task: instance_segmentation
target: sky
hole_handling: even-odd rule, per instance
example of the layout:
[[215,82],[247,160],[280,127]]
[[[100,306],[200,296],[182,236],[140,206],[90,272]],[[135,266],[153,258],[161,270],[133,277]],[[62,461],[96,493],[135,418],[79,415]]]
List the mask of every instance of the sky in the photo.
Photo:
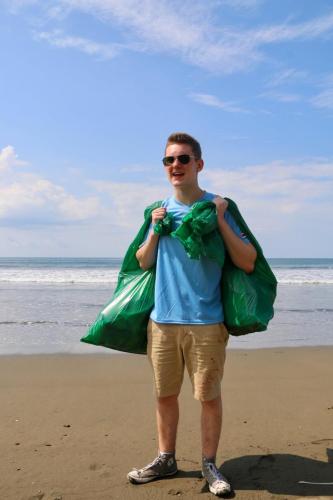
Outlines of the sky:
[[268,257],[333,257],[333,234],[331,230],[333,207],[333,0],[114,0],[0,0],[0,256],[122,257],[142,222],[144,208],[152,202],[172,195],[161,160],[168,135],[175,131],[187,131],[201,142],[205,164],[199,180],[201,188],[233,199]]

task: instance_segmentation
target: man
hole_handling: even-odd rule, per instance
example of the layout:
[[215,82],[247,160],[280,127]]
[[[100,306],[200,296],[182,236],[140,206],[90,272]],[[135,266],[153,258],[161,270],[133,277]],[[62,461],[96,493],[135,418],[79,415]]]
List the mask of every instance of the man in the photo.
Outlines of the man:
[[206,200],[215,202],[219,230],[226,248],[234,264],[248,273],[254,269],[256,250],[240,230],[227,210],[227,200],[199,188],[198,175],[204,166],[200,144],[192,137],[184,133],[174,133],[168,138],[163,162],[167,177],[173,189],[173,196],[163,201],[162,206],[152,211],[152,223],[144,243],[137,252],[136,256],[142,269],[148,269],[156,264],[155,302],[148,326],[148,356],[153,370],[157,400],[156,407],[159,453],[154,461],[141,469],[133,469],[127,476],[132,483],[143,483],[177,474],[177,465],[175,456],[177,427],[179,415],[178,398],[182,383],[185,364],[190,376],[195,399],[200,400],[202,407],[201,422],[202,444],[202,472],[208,483],[210,491],[218,496],[231,493],[231,485],[216,467],[215,463],[222,423],[221,383],[225,358],[225,350],[229,335],[223,323],[223,309],[221,299],[220,284],[222,269],[217,263],[205,257],[195,260],[188,257],[181,243],[175,237],[155,235],[153,227],[170,212],[175,229],[196,202]]

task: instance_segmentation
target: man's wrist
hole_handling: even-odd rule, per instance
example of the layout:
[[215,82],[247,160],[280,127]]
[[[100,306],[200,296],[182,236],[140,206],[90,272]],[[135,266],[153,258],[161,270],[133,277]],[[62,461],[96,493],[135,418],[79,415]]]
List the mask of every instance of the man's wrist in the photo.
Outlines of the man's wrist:
[[224,215],[225,215],[226,208],[225,207],[221,205],[216,207],[216,212],[218,220],[223,221],[225,221]]
[[150,232],[150,238],[152,238],[154,240],[158,239],[160,235],[154,231],[154,225],[153,225]]
[[220,214],[217,214],[217,219],[219,228],[222,230],[224,230],[228,225],[227,221],[226,221],[224,216],[224,212]]

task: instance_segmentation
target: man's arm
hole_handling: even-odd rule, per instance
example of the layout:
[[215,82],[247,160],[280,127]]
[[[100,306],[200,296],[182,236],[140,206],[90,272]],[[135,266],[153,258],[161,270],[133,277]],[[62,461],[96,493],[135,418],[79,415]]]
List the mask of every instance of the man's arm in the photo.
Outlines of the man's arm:
[[[156,261],[157,251],[157,247],[159,240],[159,235],[154,233],[152,228],[151,229],[144,244],[140,247],[136,253],[136,257],[139,263],[141,269],[146,270],[150,268],[154,265]],[[157,220],[162,220],[166,214],[166,210],[163,206],[152,211],[152,225],[156,224]]]
[[228,202],[218,195],[213,200],[216,206],[218,224],[219,230],[223,239],[228,252],[234,265],[245,271],[247,273],[251,273],[254,269],[255,262],[257,255],[256,249],[254,247],[251,243],[246,243],[238,237],[228,224],[224,217],[225,212],[228,206]]

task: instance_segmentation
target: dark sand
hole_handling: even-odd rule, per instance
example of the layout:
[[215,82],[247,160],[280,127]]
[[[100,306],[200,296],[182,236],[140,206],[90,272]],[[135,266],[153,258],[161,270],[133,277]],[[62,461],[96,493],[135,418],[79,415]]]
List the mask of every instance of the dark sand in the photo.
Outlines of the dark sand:
[[[118,355],[82,356],[45,356],[0,357],[1,419],[0,500],[87,500],[200,499],[214,498],[200,476],[200,403],[193,400],[189,383],[185,381],[180,401],[181,411],[177,455],[180,472],[173,478],[137,486],[127,483],[126,474],[134,466],[143,466],[156,456],[154,401],[150,368],[145,356]],[[333,498],[333,484],[306,484],[298,482],[333,483],[333,348],[280,348],[267,350],[229,351],[223,386],[224,408],[224,425],[217,463],[234,484],[236,499]]]

